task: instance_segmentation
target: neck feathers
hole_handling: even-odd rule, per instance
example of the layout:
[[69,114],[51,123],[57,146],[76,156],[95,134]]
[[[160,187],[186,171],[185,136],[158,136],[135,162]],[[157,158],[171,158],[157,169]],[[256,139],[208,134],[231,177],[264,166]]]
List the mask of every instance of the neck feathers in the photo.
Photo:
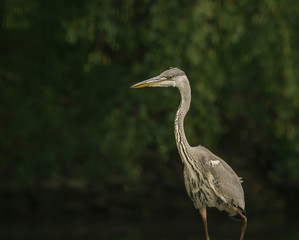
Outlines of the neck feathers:
[[180,92],[181,96],[181,102],[176,114],[175,121],[175,136],[177,145],[179,152],[182,147],[185,148],[190,146],[186,138],[184,128],[184,119],[190,107],[191,97],[191,91],[188,79],[185,77],[186,78],[184,82],[183,82],[177,86]]

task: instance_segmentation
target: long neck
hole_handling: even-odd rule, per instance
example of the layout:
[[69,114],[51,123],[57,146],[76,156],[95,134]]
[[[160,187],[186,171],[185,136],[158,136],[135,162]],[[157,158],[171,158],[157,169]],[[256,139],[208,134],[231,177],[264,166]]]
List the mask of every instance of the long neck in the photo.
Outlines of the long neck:
[[191,97],[191,91],[189,83],[187,79],[185,80],[187,80],[183,87],[178,87],[181,95],[181,102],[176,114],[174,126],[175,126],[175,129],[174,129],[176,141],[179,152],[180,152],[180,149],[185,149],[186,147],[190,147],[190,146],[186,138],[184,128],[184,119],[190,107]]

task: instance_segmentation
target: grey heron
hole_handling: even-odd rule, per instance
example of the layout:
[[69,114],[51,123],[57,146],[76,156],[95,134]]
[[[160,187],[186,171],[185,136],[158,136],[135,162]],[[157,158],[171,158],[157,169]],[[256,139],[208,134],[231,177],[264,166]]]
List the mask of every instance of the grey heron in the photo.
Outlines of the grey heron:
[[215,207],[221,211],[226,211],[234,219],[242,221],[240,240],[244,240],[244,235],[247,225],[247,218],[245,212],[245,206],[244,193],[241,184],[241,180],[229,165],[223,160],[201,145],[194,147],[190,146],[186,138],[184,128],[184,119],[190,107],[191,99],[191,90],[189,81],[184,71],[178,68],[170,68],[159,75],[131,86],[131,88],[154,87],[177,87],[181,95],[181,101],[175,117],[174,126],[174,132],[178,151],[184,166],[184,178],[186,190],[194,205],[199,211],[203,220],[206,238],[206,240],[210,240],[208,231],[207,216],[207,207]]

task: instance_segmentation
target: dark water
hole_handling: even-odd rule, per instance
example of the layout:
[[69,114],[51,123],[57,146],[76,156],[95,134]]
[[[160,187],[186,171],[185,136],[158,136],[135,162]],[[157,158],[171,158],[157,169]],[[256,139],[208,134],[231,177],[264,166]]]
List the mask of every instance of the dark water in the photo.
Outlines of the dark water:
[[[172,240],[185,239],[193,240],[204,239],[203,225],[200,216],[195,214],[187,218],[183,216],[177,217],[157,216],[154,220],[152,217],[148,219],[131,219],[124,217],[105,217],[105,219],[100,216],[88,215],[80,215],[68,216],[64,215],[50,216],[39,215],[34,217],[12,217],[1,220],[0,239],[6,240],[41,240],[97,240],[101,239],[106,240],[136,240],[143,239],[148,240],[152,239],[163,240],[171,239]],[[267,215],[261,214],[261,216],[254,216],[250,217],[245,239],[260,240],[299,240],[299,226],[298,221],[291,221],[280,214]],[[239,239],[240,223],[232,220],[225,215],[217,212],[212,212],[209,216],[209,229],[211,239],[220,239],[224,240]]]

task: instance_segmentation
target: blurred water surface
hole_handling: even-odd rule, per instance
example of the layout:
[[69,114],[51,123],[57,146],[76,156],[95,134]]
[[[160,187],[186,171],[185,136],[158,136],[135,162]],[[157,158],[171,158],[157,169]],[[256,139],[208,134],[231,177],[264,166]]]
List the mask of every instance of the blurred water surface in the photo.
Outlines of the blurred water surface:
[[[103,240],[116,240],[120,239],[125,240],[137,240],[142,239],[149,240],[153,239],[162,240],[173,239],[171,240],[187,239],[191,240],[196,239],[204,239],[203,225],[200,216],[194,215],[192,219],[181,218],[168,218],[163,216],[156,220],[151,219],[143,220],[121,218],[119,219],[108,219],[104,220],[94,215],[74,216],[63,217],[59,216],[53,217],[39,216],[28,218],[18,218],[2,220],[1,225],[0,239],[6,240],[17,240],[21,239],[26,240],[35,240],[39,239],[48,240]],[[259,240],[295,240],[299,238],[298,221],[289,222],[280,214],[274,215],[263,215],[260,217],[254,216],[249,219],[248,229],[246,235],[246,239]],[[213,210],[209,217],[209,229],[211,239],[218,239],[227,240],[239,238],[240,224],[228,218],[224,214],[218,213]]]

